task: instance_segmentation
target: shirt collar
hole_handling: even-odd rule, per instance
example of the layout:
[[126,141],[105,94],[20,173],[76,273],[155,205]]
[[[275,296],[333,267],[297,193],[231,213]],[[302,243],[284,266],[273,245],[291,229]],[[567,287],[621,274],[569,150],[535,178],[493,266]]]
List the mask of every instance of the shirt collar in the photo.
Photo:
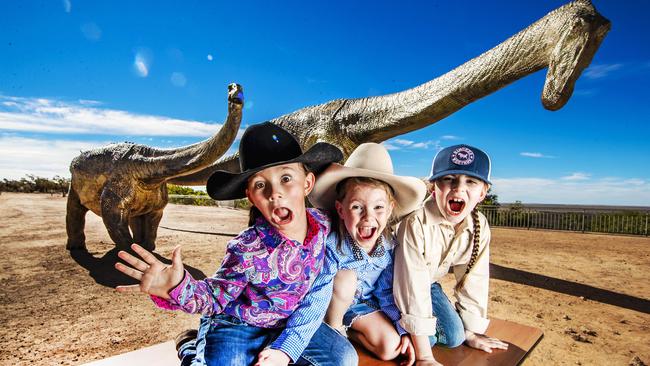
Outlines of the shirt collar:
[[[356,241],[351,237],[349,233],[346,232],[345,239],[352,251],[354,259],[358,261],[364,259],[364,249],[360,247]],[[384,243],[384,238],[382,234],[378,239],[376,245],[370,253],[366,253],[365,255],[370,257],[377,258],[384,257],[386,250]]]
[[[255,222],[255,228],[259,237],[269,252],[285,241],[289,243],[289,245],[298,246],[299,242],[288,238],[281,233],[274,227],[262,216],[259,216]],[[326,220],[316,215],[308,209],[306,210],[307,224],[307,233],[303,245],[308,246],[322,229],[327,234],[329,227]]]
[[[431,196],[425,200],[424,205],[425,220],[425,224],[438,225],[444,225],[454,229],[454,225],[444,219],[437,205],[433,196]],[[473,233],[474,229],[473,220],[470,213],[461,223],[460,228],[456,231],[459,233],[467,230]]]

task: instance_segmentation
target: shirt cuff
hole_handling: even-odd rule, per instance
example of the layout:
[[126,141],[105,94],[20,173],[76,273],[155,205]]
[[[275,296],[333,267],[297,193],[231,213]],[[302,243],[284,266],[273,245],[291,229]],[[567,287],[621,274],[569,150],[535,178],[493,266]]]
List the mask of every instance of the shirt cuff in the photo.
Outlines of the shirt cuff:
[[182,281],[176,286],[169,291],[170,299],[165,299],[154,295],[150,295],[151,299],[157,307],[168,310],[178,310],[182,308],[179,304],[179,300],[182,296],[183,288],[187,285],[190,280],[189,272],[185,271],[184,277]]
[[465,329],[478,334],[484,334],[488,327],[491,320],[482,317],[475,314],[461,309],[457,309],[459,310],[459,314],[462,320]]
[[284,337],[286,338],[279,339],[273,342],[269,347],[269,348],[282,351],[291,359],[291,362],[295,363],[299,359],[307,345],[297,337]]
[[434,317],[427,318],[414,316],[409,314],[402,314],[402,317],[399,322],[400,326],[409,333],[413,335],[425,335],[430,336],[436,334],[436,327],[437,319]]

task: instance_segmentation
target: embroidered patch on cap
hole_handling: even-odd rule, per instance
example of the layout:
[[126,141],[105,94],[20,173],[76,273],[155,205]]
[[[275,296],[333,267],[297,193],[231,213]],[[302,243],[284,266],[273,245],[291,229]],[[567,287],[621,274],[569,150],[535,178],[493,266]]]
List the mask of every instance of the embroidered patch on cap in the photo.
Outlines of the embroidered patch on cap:
[[474,160],[474,152],[470,149],[466,147],[460,147],[453,151],[451,155],[451,161],[458,165],[467,165],[471,164]]
[[273,134],[275,135],[272,135],[272,139],[277,143],[279,143],[279,137],[278,139],[277,135]]

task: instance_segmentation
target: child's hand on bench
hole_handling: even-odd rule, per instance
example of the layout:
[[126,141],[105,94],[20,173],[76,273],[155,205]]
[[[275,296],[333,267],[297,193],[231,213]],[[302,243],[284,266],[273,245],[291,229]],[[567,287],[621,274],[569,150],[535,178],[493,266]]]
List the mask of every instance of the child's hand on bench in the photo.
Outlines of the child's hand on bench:
[[499,339],[489,337],[485,335],[472,332],[468,330],[465,330],[466,341],[465,342],[467,345],[473,348],[482,350],[486,352],[491,353],[493,349],[502,349],[506,350],[508,348],[508,344],[499,340]]
[[160,261],[150,252],[136,244],[132,244],[131,248],[144,260],[142,260],[124,251],[118,252],[118,257],[128,263],[131,267],[119,262],[115,264],[115,268],[121,272],[139,281],[141,284],[117,286],[116,290],[120,292],[142,292],[165,299],[170,300],[169,291],[179,284],[183,280],[184,272],[184,267],[182,263],[180,245],[174,248],[172,252],[172,265],[167,265]]

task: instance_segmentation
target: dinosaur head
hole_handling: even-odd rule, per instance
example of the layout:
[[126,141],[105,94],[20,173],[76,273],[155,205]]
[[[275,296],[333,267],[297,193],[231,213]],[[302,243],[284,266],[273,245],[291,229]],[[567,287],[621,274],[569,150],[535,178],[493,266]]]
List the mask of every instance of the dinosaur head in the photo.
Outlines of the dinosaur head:
[[228,85],[228,101],[235,104],[239,105],[243,105],[244,101],[244,97],[243,90],[242,86],[236,83],[232,83]]
[[576,1],[566,5],[578,16],[568,17],[560,29],[559,39],[551,53],[544,88],[542,94],[542,105],[549,110],[557,110],[564,106],[571,96],[576,82],[582,72],[590,63],[594,55],[611,26],[610,21],[600,15],[589,1]]

